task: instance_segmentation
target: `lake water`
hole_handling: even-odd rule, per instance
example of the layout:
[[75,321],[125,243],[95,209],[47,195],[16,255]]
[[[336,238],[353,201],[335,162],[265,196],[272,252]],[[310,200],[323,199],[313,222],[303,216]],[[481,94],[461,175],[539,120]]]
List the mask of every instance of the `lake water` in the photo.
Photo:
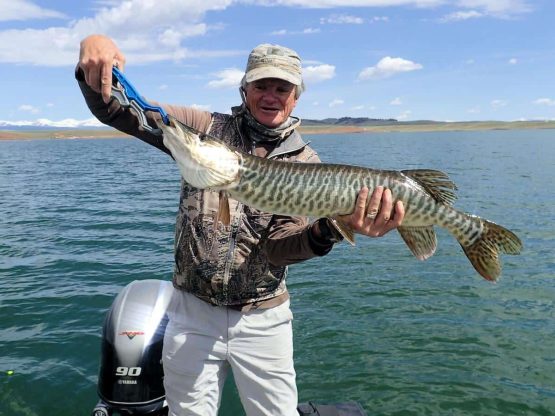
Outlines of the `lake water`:
[[[457,207],[507,226],[521,237],[525,246],[521,256],[503,256],[504,271],[500,282],[494,285],[478,277],[455,240],[443,230],[438,231],[438,251],[426,263],[414,259],[395,231],[380,239],[359,238],[355,247],[339,244],[328,256],[291,267],[288,279],[294,315],[296,361],[300,401],[333,402],[358,400],[370,415],[555,415],[555,130],[366,134],[307,136],[323,160],[390,169],[434,168],[446,171],[459,186]],[[179,189],[179,172],[168,156],[134,139],[107,140],[49,140],[0,142],[0,415],[21,416],[50,415],[65,416],[88,415],[97,401],[96,388],[101,328],[106,311],[121,288],[134,279],[171,279],[173,232]],[[222,416],[243,414],[232,383],[226,384]]]

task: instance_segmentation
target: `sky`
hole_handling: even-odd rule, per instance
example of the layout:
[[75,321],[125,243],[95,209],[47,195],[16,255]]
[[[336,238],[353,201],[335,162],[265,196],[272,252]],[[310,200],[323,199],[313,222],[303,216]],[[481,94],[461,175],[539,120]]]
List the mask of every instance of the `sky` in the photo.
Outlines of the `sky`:
[[126,56],[125,74],[143,96],[160,102],[189,106],[225,113],[240,102],[238,87],[250,51],[261,42],[287,46],[297,51],[303,60],[303,74],[307,88],[299,100],[293,115],[316,120],[331,117],[366,117],[378,119],[456,121],[483,120],[555,120],[555,0],[341,0],[97,0],[0,0],[0,125],[40,123],[55,125],[92,125],[96,123],[85,104],[74,77],[80,41],[88,35],[101,33],[111,37]]

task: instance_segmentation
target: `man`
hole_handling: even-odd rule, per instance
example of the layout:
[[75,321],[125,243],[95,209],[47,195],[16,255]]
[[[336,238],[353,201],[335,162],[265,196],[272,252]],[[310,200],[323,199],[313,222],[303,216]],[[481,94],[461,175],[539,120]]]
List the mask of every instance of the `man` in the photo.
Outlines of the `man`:
[[[243,406],[248,415],[296,415],[297,393],[293,363],[292,318],[285,281],[288,265],[328,253],[341,237],[329,221],[322,218],[311,224],[305,218],[274,215],[256,210],[230,200],[231,223],[227,227],[215,221],[218,204],[218,193],[196,189],[182,181],[180,204],[176,224],[175,243],[174,294],[168,311],[169,321],[164,342],[163,361],[165,377],[164,384],[171,415],[216,415],[226,374],[231,367]],[[250,54],[240,90],[243,102],[228,115],[166,105],[167,112],[185,124],[217,137],[236,147],[259,156],[299,162],[319,162],[318,156],[302,139],[296,129],[301,120],[290,116],[304,88],[300,57],[292,50],[281,46],[264,44],[256,47]],[[123,70],[125,57],[112,40],[99,34],[82,40],[76,75],[88,106],[99,120],[132,135],[168,153],[161,138],[142,128],[135,114],[110,97],[113,64]],[[400,225],[405,211],[400,201],[394,205],[389,190],[377,188],[368,200],[368,189],[363,188],[358,195],[355,211],[345,219],[358,234],[381,236]],[[148,122],[154,127],[156,115],[152,114]]]

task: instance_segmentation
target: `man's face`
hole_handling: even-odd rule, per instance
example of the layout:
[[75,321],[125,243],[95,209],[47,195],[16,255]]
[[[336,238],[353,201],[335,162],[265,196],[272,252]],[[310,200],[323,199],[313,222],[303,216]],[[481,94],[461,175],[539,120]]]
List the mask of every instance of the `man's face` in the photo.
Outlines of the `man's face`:
[[287,81],[274,78],[265,78],[247,84],[245,92],[246,98],[246,105],[255,119],[262,124],[268,127],[273,128],[277,127],[287,120],[296,105],[297,100],[295,97],[295,86]]

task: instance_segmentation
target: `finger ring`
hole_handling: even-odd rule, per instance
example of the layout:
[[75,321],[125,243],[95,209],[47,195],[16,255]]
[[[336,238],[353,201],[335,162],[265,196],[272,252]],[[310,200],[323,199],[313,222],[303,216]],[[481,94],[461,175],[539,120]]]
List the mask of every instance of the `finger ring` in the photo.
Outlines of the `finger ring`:
[[375,218],[377,214],[377,212],[375,211],[371,211],[367,213],[367,217],[371,219],[375,219]]

